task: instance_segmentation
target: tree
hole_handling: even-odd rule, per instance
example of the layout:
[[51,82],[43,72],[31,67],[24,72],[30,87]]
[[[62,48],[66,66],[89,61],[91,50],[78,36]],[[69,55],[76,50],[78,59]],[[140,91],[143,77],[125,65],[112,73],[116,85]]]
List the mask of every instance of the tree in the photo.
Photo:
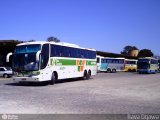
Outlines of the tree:
[[153,57],[153,55],[154,55],[152,51],[148,49],[144,49],[140,50],[140,51],[138,55],[138,57]]
[[128,46],[130,45],[126,46],[125,46],[123,50],[122,52],[121,50],[121,54],[126,55],[130,55],[130,52],[133,50],[138,50],[138,48],[134,46]]
[[37,40],[35,40],[31,39],[33,40],[28,40],[28,42],[35,42]]
[[48,42],[52,41],[56,42],[60,42],[60,40],[58,38],[51,36],[52,37],[48,37],[47,40]]

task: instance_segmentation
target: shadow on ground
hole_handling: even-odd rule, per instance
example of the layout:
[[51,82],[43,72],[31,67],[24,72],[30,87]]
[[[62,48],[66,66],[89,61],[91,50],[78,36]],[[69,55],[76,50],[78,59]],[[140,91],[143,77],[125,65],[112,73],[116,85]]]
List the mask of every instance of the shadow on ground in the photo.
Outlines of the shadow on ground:
[[[48,81],[46,82],[47,81],[43,82],[24,82],[12,83],[8,83],[4,85],[13,86],[20,86],[31,87],[35,86],[34,87],[42,86],[46,86],[50,85]],[[56,81],[55,85],[58,84],[69,82],[73,82],[82,81],[84,80],[81,78],[74,78],[70,79],[65,79]],[[92,79],[94,78],[90,78],[90,80]]]

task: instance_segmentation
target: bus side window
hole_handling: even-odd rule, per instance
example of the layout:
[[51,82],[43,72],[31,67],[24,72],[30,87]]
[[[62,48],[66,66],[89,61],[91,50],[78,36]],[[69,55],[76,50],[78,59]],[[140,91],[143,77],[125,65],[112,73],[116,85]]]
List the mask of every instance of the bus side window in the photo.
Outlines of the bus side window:
[[86,58],[88,58],[87,55],[88,57],[87,53],[88,54],[86,50],[84,50],[84,58],[88,59]]
[[69,46],[67,50],[68,57],[71,57],[71,48]]
[[101,63],[104,63],[104,59],[101,59]]
[[56,46],[55,45],[51,45],[51,52],[50,56],[52,57],[56,56]]
[[75,48],[70,48],[70,53],[72,58],[76,57],[75,56]]
[[74,58],[76,57],[76,52],[75,48],[71,48],[71,57]]
[[55,52],[56,50],[55,55],[57,57],[61,56],[60,55],[59,48],[60,47],[56,45],[55,48]]
[[62,57],[63,55],[63,50],[62,46],[57,46],[57,50],[56,48],[57,52],[57,56],[59,57]]
[[84,58],[84,52],[85,52],[82,48],[81,53],[81,58]]
[[64,57],[64,46],[59,46],[60,48],[60,56],[63,57]]
[[42,46],[41,59],[41,69],[43,69],[47,66],[49,58],[49,44],[45,44]]
[[91,59],[95,59],[96,57],[96,51],[93,51],[93,58]]
[[68,51],[67,47],[63,46],[62,47],[62,53],[63,57],[68,57],[67,51]]

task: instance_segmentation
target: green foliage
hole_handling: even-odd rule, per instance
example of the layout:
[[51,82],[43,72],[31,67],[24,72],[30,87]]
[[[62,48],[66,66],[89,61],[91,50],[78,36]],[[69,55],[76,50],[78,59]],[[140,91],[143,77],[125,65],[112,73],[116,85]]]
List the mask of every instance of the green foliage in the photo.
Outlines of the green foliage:
[[50,37],[48,37],[47,40],[49,42],[53,41],[54,42],[59,42],[61,41],[57,38],[52,36]]
[[140,51],[138,55],[138,57],[153,57],[153,55],[154,55],[152,51],[148,49],[144,49],[140,50]]
[[33,40],[28,40],[28,42],[35,42],[37,40],[35,40],[31,39]]

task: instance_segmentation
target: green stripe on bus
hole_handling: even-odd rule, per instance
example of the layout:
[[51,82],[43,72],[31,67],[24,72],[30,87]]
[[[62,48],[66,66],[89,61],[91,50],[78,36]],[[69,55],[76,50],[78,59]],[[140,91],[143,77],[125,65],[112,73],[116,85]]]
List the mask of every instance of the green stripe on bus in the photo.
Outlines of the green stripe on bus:
[[59,64],[66,65],[76,65],[76,60],[63,59],[59,59],[57,60],[56,61],[56,65],[61,65]]
[[96,61],[88,61],[87,60],[86,65],[91,65],[89,66],[96,65]]
[[[85,60],[78,60],[77,58],[77,60],[63,59],[51,59],[50,61],[50,65],[58,65],[56,66],[65,65],[71,65],[84,66],[81,64],[83,63],[81,62]],[[92,66],[96,65],[96,61],[86,60],[85,61],[86,61],[85,64],[85,65],[89,65],[91,66],[94,65]],[[75,62],[78,61],[78,63]]]

